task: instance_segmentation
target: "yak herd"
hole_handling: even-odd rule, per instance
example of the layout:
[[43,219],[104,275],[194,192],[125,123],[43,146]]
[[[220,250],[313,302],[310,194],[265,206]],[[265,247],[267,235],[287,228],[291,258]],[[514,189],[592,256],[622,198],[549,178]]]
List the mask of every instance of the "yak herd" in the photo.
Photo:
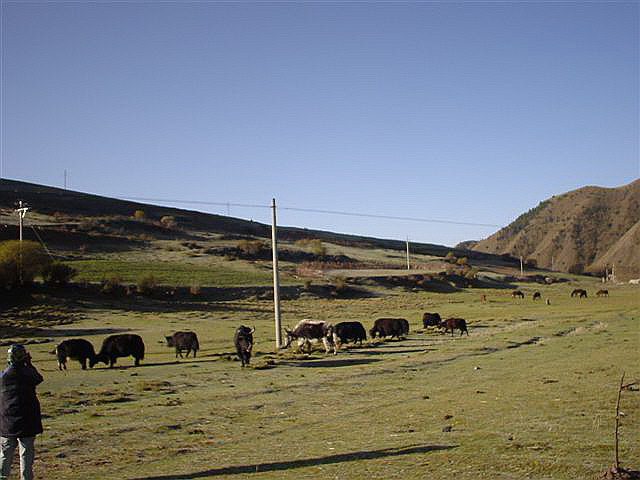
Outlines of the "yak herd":
[[[60,343],[55,350],[60,370],[66,369],[67,359],[77,360],[83,369],[92,368],[98,363],[103,363],[111,368],[115,365],[117,358],[132,356],[137,367],[144,358],[145,346],[141,337],[136,334],[118,334],[109,336],[103,341],[100,351],[96,353],[92,344],[84,339],[69,339]],[[310,352],[314,342],[323,344],[326,352],[336,354],[341,345],[351,342],[361,344],[368,339],[364,325],[357,321],[341,322],[334,325],[324,321],[303,319],[293,329],[285,328],[286,339],[282,348],[287,348],[295,342],[300,350]],[[370,338],[404,338],[409,332],[409,322],[403,318],[378,318],[369,331]],[[196,332],[184,331],[165,337],[166,345],[175,348],[176,358],[183,358],[183,352],[189,357],[190,352],[194,358],[200,347]],[[454,317],[442,320],[438,313],[425,312],[422,319],[423,328],[436,327],[454,335],[454,330],[460,330],[460,335],[469,334],[466,319]],[[235,331],[233,340],[237,355],[243,367],[249,365],[254,341],[252,336],[256,329],[240,325]],[[574,289],[570,297],[587,298],[587,292],[583,289]],[[513,298],[525,298],[524,293],[518,289],[511,293]],[[609,296],[608,290],[602,289],[596,292],[596,297]],[[533,292],[533,300],[541,299],[541,292]],[[481,301],[486,301],[486,295],[481,295]]]

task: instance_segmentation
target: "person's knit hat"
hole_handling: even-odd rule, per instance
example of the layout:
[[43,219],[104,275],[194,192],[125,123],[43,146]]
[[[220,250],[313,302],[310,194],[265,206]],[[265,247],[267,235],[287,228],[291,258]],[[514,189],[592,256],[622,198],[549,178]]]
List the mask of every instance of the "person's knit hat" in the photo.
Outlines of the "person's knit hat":
[[27,352],[23,345],[15,344],[8,349],[8,362],[11,364],[16,364],[25,361],[27,356]]

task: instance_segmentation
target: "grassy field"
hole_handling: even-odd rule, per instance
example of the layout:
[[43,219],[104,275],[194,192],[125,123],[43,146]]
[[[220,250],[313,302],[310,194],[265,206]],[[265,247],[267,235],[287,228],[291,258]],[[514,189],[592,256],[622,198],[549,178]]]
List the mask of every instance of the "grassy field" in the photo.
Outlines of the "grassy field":
[[[369,329],[377,316],[403,316],[411,322],[411,334],[403,341],[374,342],[361,348],[348,348],[334,356],[316,350],[310,355],[274,351],[273,304],[269,301],[163,303],[144,300],[124,307],[114,302],[53,302],[19,312],[29,318],[45,317],[47,312],[72,318],[72,324],[45,327],[29,335],[54,342],[30,345],[36,364],[46,379],[39,389],[46,431],[37,441],[36,478],[57,479],[290,479],[311,478],[358,479],[590,479],[613,462],[614,405],[621,374],[630,382],[640,379],[638,289],[630,286],[610,286],[610,298],[591,298],[600,285],[584,280],[551,286],[519,285],[528,297],[513,301],[509,291],[476,289],[447,294],[380,291],[374,297],[355,300],[301,299],[282,303],[283,323],[290,325],[305,317],[337,321],[359,320]],[[144,338],[148,351],[141,367],[134,368],[132,358],[120,359],[116,369],[98,367],[83,372],[75,361],[66,372],[58,371],[51,349],[60,339],[83,336],[97,347],[107,334],[133,330]],[[621,460],[628,467],[640,468],[640,393],[637,388],[622,394]],[[174,360],[174,352],[159,342],[166,333],[186,329],[197,331],[203,348],[196,359]],[[422,328],[420,318],[425,311],[467,318],[470,335],[452,337]],[[257,345],[251,368],[241,369],[232,352],[232,334],[238,325],[255,325]],[[579,300],[568,295],[577,285],[587,288],[591,297]],[[533,289],[542,291],[543,302],[531,302]],[[2,313],[1,321],[17,314],[15,309]],[[479,302],[480,294],[487,294],[487,302]]]
[[[271,270],[265,270],[259,271],[254,268],[247,268],[240,262],[215,263],[198,265],[179,262],[151,260],[130,261],[132,260],[95,259],[91,260],[77,260],[68,263],[79,271],[74,281],[81,282],[99,282],[106,278],[116,276],[120,278],[123,283],[135,284],[142,277],[153,275],[159,285],[172,286],[184,285],[215,286],[266,286],[273,283]],[[283,283],[288,284],[288,278],[283,275]]]

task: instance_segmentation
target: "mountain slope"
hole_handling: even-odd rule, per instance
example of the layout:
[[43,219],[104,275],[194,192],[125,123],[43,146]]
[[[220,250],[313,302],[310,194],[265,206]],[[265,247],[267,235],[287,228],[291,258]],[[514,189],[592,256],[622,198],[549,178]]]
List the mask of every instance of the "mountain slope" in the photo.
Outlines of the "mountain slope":
[[640,179],[620,188],[586,187],[544,200],[536,207],[517,218],[514,222],[477,244],[473,249],[481,252],[499,254],[509,254],[535,260],[540,267],[563,271],[575,268],[593,268],[615,265],[619,273],[632,277],[640,271],[640,259],[637,253],[640,231]]

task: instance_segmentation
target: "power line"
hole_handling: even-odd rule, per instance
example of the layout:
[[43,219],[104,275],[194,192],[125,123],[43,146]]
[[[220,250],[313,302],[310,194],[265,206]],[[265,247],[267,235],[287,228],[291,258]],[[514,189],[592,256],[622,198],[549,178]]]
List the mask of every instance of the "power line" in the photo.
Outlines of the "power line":
[[463,222],[448,220],[442,220],[411,217],[393,216],[387,215],[371,214],[348,212],[327,210],[307,209],[291,207],[278,207],[282,210],[289,210],[302,212],[315,213],[350,216],[372,218],[409,221],[435,223],[451,224],[458,225],[496,227],[501,227],[498,225],[481,223],[467,222]]
[[[308,213],[313,213],[368,218],[407,221],[427,223],[433,223],[468,226],[476,226],[496,228],[500,228],[500,225],[474,222],[464,222],[451,220],[431,219],[415,217],[410,217],[352,212],[329,210],[279,206],[279,210],[285,210]],[[214,206],[250,208],[261,208],[268,209],[272,207],[268,205],[249,204],[192,200],[166,199],[135,197],[114,197],[124,200],[128,200],[148,202],[176,203],[200,205]]]
[[112,198],[118,198],[116,199],[150,202],[177,203],[190,204],[209,205],[218,206],[232,206],[248,208],[272,208],[267,205],[247,204],[243,204],[226,202],[217,202],[205,201],[189,200],[167,199],[149,198],[135,197],[120,196]]

